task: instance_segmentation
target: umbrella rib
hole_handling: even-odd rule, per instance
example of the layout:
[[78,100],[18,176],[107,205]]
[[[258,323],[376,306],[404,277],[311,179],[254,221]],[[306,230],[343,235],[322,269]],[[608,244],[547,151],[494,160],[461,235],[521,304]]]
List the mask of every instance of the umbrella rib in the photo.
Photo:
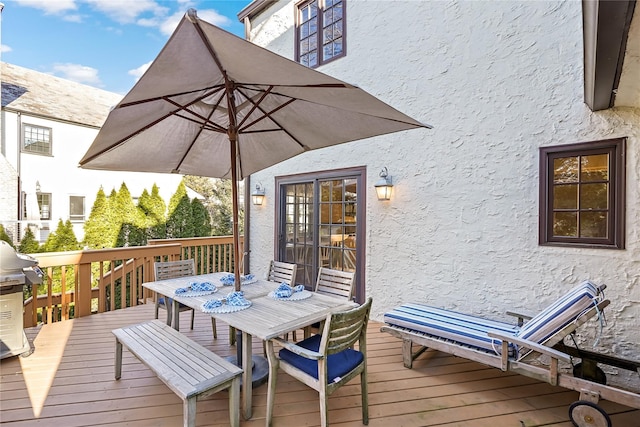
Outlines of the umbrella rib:
[[[211,113],[208,118],[186,108],[205,98],[214,94],[210,94],[204,96],[189,103],[184,106],[170,99],[166,99],[164,100],[176,106],[181,110],[198,118],[202,121],[200,122],[194,119],[190,119],[185,116],[177,114],[177,110],[174,115],[204,126],[207,124],[211,125],[215,129],[211,129],[221,132],[226,132],[227,130],[222,126],[214,122],[210,121]],[[212,109],[211,114],[217,108],[220,102],[224,96],[223,92],[220,97]]]
[[[246,94],[238,88],[237,89],[252,105],[251,109],[245,116],[238,125],[239,132],[241,131],[244,123],[258,107],[261,103],[272,90],[274,86],[272,84],[268,89],[264,91],[260,97],[257,102],[253,102],[252,98],[251,98]],[[252,123],[246,126],[249,127],[254,123]]]
[[224,85],[216,85],[208,87],[167,95],[163,95],[159,96],[126,103],[120,104],[116,107],[118,109],[161,100],[167,100],[167,98],[177,97],[194,93],[202,91],[211,91],[204,96],[200,98],[196,99],[196,102],[208,96],[210,96],[224,89]]

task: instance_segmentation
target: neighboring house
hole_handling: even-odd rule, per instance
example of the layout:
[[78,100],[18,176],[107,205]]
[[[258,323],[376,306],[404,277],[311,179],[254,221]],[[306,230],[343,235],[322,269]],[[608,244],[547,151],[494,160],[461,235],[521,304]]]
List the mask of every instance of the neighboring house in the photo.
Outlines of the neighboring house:
[[[384,312],[401,303],[415,301],[504,320],[507,309],[534,313],[585,278],[607,286],[606,295],[612,302],[597,350],[640,361],[640,65],[640,10],[634,2],[562,1],[527,2],[311,0],[306,2],[255,0],[240,13],[250,41],[360,87],[412,117],[434,126],[432,130],[413,130],[308,152],[251,176],[251,183],[263,185],[267,194],[262,206],[250,206],[251,272],[265,271],[271,258],[299,263],[298,283],[313,284],[319,265],[357,271],[357,298],[374,297],[373,318],[380,321]],[[377,201],[374,185],[385,167],[392,178],[393,192],[390,201]],[[600,333],[595,326],[583,332],[594,338]]]
[[24,229],[28,224],[36,224],[36,238],[42,241],[56,228],[59,220],[71,220],[78,241],[84,237],[83,225],[90,213],[98,190],[102,186],[107,196],[114,188],[116,192],[124,181],[135,199],[146,189],[150,192],[154,183],[158,185],[161,195],[168,205],[171,196],[176,190],[181,179],[181,175],[97,171],[80,169],[77,164],[94,139],[112,107],[120,101],[120,95],[6,63],[1,63],[2,93],[2,113],[0,121],[1,154],[0,171],[1,184],[0,195],[0,223],[6,227],[16,243],[20,240]]

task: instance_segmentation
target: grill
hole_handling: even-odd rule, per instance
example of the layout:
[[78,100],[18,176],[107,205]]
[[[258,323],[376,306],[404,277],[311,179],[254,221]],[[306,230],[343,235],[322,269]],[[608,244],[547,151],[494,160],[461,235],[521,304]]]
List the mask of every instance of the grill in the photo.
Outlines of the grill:
[[23,296],[24,285],[41,284],[43,274],[37,265],[37,260],[30,256],[18,253],[6,242],[0,240],[0,359],[17,355],[27,355],[31,354],[31,348],[24,331],[23,309],[24,305]]

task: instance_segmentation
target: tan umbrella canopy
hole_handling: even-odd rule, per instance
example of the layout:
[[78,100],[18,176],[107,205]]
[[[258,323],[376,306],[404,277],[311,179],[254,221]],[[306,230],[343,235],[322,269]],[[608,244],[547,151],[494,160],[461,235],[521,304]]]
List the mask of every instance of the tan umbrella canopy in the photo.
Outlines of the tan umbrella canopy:
[[236,290],[240,290],[237,181],[255,172],[307,151],[369,137],[417,128],[430,128],[393,108],[357,87],[303,66],[240,38],[198,18],[194,9],[189,9],[163,49],[146,72],[124,98],[110,113],[93,143],[79,163],[82,168],[93,169],[174,173],[231,179],[233,192],[233,226]]

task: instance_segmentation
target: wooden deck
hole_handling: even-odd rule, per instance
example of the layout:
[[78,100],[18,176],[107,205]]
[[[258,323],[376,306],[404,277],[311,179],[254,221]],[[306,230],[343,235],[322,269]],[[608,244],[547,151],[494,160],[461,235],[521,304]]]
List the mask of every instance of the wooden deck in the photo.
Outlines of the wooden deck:
[[[36,426],[180,426],[182,421],[182,401],[125,349],[121,381],[114,380],[114,339],[112,329],[153,318],[153,304],[139,306],[34,328],[27,331],[36,351],[28,358],[12,357],[0,362],[0,425],[9,427]],[[370,322],[368,334],[370,423],[372,427],[413,426],[526,427],[535,426],[571,427],[567,408],[579,397],[577,393],[434,351],[428,351],[415,362],[412,370],[403,368],[400,341],[379,331],[380,323]],[[280,372],[273,425],[286,427],[317,426],[320,419],[317,393]],[[329,420],[332,426],[362,426],[358,379],[337,391],[330,400]],[[228,345],[228,327],[218,321],[218,340],[212,340],[210,317],[197,313],[194,331],[188,329],[187,313],[183,313],[182,332],[206,347],[223,356],[234,354],[235,348]],[[228,426],[227,392],[221,392],[198,403],[197,426]],[[601,401],[616,427],[640,427],[640,412],[611,402]],[[241,420],[241,426],[265,426],[266,385],[254,389],[254,417],[250,420]],[[254,351],[260,354],[263,345],[255,340]]]

